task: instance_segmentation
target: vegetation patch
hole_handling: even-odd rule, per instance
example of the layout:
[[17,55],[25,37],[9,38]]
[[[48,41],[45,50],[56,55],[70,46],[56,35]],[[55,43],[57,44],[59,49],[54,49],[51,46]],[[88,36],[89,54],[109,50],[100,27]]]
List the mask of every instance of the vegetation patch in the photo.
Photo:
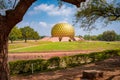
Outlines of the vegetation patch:
[[24,60],[9,62],[10,69],[10,73],[11,75],[20,74],[28,73],[39,72],[51,70],[60,69],[65,68],[72,67],[76,66],[90,63],[99,61],[112,57],[116,56],[120,56],[120,49],[116,50],[108,50],[100,52],[95,52],[88,54],[80,54],[72,56],[59,57],[54,57],[50,59],[46,60],[42,59],[30,60]]
[[[19,48],[15,47],[13,46],[15,45],[11,44],[9,46],[9,52],[34,52],[49,51],[66,51],[81,50],[91,50],[96,51],[107,50],[116,49],[120,49],[120,44],[119,40],[118,42],[112,42],[98,41],[80,41],[76,42],[36,42],[38,43],[32,42],[32,44],[30,47],[30,43],[23,43],[25,44],[20,43],[16,43],[16,44],[18,47]],[[27,44],[28,44],[28,46],[22,47],[23,45]],[[34,44],[36,45],[38,46],[34,46]]]

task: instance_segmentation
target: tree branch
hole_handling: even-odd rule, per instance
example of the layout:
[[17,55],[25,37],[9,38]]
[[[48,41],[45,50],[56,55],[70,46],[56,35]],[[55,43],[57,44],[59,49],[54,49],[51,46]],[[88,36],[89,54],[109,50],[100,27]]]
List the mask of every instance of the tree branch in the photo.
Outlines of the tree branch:
[[87,1],[85,0],[60,0],[68,3],[70,3],[77,6],[78,7],[80,7],[80,3],[83,2]]
[[15,7],[17,0],[15,0],[14,4],[13,5],[13,9]]
[[36,1],[37,0],[20,0],[18,4],[17,5],[14,10],[10,10],[6,11],[6,16],[8,25],[10,22],[11,24],[11,26],[13,26],[17,24],[17,23],[21,21],[24,15],[28,9],[32,4],[32,3]]

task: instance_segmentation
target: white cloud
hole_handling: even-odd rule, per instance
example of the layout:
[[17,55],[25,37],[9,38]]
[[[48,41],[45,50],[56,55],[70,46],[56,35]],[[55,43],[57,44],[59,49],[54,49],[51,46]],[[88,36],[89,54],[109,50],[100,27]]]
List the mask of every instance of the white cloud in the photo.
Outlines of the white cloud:
[[20,22],[15,26],[23,27],[28,26],[31,24],[29,22],[25,22],[22,21]]
[[47,27],[48,26],[46,22],[39,22],[39,25],[43,27]]
[[63,20],[64,21],[60,21],[57,23],[69,23],[67,21]]
[[64,18],[64,19],[58,22],[59,23],[69,23],[68,19],[66,18]]
[[33,14],[37,14],[42,12],[46,12],[48,15],[53,16],[68,16],[75,13],[76,9],[75,11],[75,7],[68,7],[65,5],[63,5],[59,10],[59,7],[52,4],[51,5],[45,4],[41,4],[33,8],[33,11],[31,11],[28,13],[32,15]]
[[44,11],[48,11],[54,8],[55,6],[53,4],[49,5],[45,4],[40,4],[42,5],[39,5],[35,7],[34,6],[34,10],[39,10]]

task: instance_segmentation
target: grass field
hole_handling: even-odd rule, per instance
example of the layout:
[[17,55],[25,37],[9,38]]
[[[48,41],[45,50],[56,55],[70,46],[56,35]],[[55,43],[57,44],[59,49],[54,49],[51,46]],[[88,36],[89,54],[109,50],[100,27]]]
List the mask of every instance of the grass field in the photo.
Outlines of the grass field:
[[28,43],[20,42],[16,42],[12,44],[9,44],[9,52],[34,52],[49,51],[63,51],[78,50],[93,50],[98,51],[105,50],[116,49],[120,49],[120,42],[111,42],[95,41],[90,41],[74,42],[43,42],[39,41],[37,42],[29,41]]
[[39,41],[36,42],[32,40],[29,40],[29,42],[28,40],[26,44],[24,41],[14,41],[14,43],[10,43],[9,41],[9,50],[22,48],[33,46],[42,45],[43,44],[50,43],[52,42]]

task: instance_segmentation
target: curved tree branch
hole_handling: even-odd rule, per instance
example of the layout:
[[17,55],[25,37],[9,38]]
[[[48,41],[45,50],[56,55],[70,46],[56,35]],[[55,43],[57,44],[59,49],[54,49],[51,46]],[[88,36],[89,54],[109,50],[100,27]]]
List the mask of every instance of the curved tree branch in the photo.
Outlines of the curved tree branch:
[[37,0],[20,0],[18,4],[17,5],[14,10],[10,10],[6,11],[6,15],[7,23],[11,23],[11,27],[12,27],[22,20],[22,19],[24,15],[28,9],[32,4],[32,3],[36,1]]
[[68,3],[70,3],[77,6],[78,7],[80,7],[80,3],[83,2],[87,1],[85,0],[60,0]]

